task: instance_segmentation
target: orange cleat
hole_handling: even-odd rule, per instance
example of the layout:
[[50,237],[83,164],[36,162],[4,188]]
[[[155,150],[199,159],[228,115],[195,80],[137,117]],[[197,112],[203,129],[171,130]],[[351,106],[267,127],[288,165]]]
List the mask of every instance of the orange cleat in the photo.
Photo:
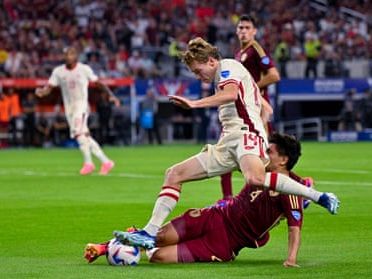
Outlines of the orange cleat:
[[89,262],[87,263],[91,263],[93,262],[99,257],[106,254],[108,247],[108,243],[100,244],[95,244],[89,243],[85,248],[84,254],[84,258]]

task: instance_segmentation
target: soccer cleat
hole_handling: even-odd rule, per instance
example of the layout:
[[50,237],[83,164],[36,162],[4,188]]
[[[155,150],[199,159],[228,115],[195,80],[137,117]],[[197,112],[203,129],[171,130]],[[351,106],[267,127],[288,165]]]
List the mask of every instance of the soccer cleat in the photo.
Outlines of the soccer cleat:
[[85,247],[84,258],[89,262],[87,263],[91,263],[94,261],[99,257],[106,254],[108,247],[108,243],[100,244],[94,244],[90,243]]
[[[314,181],[312,177],[306,177],[304,178],[303,179],[303,180],[305,184],[305,186],[309,187],[309,188],[313,187],[314,183]],[[312,200],[304,199],[303,200],[303,208],[305,209],[310,205],[311,201]]]
[[114,231],[113,234],[122,244],[142,247],[146,249],[151,249],[155,247],[155,237],[154,237],[150,235],[144,230],[139,230],[132,232]]
[[326,208],[331,214],[337,214],[337,211],[340,205],[340,202],[336,196],[332,193],[323,193],[320,197],[317,203],[322,206]]
[[102,163],[101,168],[99,174],[102,175],[107,175],[112,169],[115,165],[116,164],[112,161],[108,161],[104,163]]
[[83,167],[81,168],[80,173],[82,175],[87,175],[91,173],[95,170],[95,168],[94,164],[90,163],[84,163]]

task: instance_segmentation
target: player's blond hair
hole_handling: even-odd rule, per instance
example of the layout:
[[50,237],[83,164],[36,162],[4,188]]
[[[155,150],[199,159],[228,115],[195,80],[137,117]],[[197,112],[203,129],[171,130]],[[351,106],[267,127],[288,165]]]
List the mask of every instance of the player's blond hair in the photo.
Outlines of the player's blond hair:
[[217,48],[210,44],[206,41],[200,37],[196,37],[198,38],[193,39],[188,42],[187,50],[181,53],[181,58],[184,63],[188,66],[189,66],[195,61],[202,63],[206,63],[210,57],[214,58],[218,60],[221,58]]

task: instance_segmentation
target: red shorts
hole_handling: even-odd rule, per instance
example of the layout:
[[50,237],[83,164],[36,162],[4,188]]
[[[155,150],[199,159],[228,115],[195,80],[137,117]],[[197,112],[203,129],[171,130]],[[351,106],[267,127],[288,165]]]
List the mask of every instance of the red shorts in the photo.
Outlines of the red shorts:
[[178,258],[178,262],[184,262],[182,263],[193,262],[232,261],[235,257],[230,245],[226,231],[222,216],[217,211],[210,208],[205,208],[203,209],[190,209],[187,212],[171,221],[179,236],[179,242],[177,246]]

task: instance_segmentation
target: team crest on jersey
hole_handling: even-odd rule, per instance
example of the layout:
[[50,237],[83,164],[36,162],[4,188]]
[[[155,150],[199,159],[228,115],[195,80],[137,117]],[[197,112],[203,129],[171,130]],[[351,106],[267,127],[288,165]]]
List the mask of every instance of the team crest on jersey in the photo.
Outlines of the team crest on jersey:
[[270,58],[267,56],[265,56],[261,58],[261,60],[262,64],[267,65],[269,65],[270,61]]
[[226,78],[230,75],[230,71],[228,70],[224,70],[226,71],[221,71],[221,77]]
[[243,62],[247,59],[247,53],[243,53],[241,56],[240,61]]
[[291,213],[294,219],[298,221],[301,219],[301,213],[299,211],[293,210],[292,209]]

